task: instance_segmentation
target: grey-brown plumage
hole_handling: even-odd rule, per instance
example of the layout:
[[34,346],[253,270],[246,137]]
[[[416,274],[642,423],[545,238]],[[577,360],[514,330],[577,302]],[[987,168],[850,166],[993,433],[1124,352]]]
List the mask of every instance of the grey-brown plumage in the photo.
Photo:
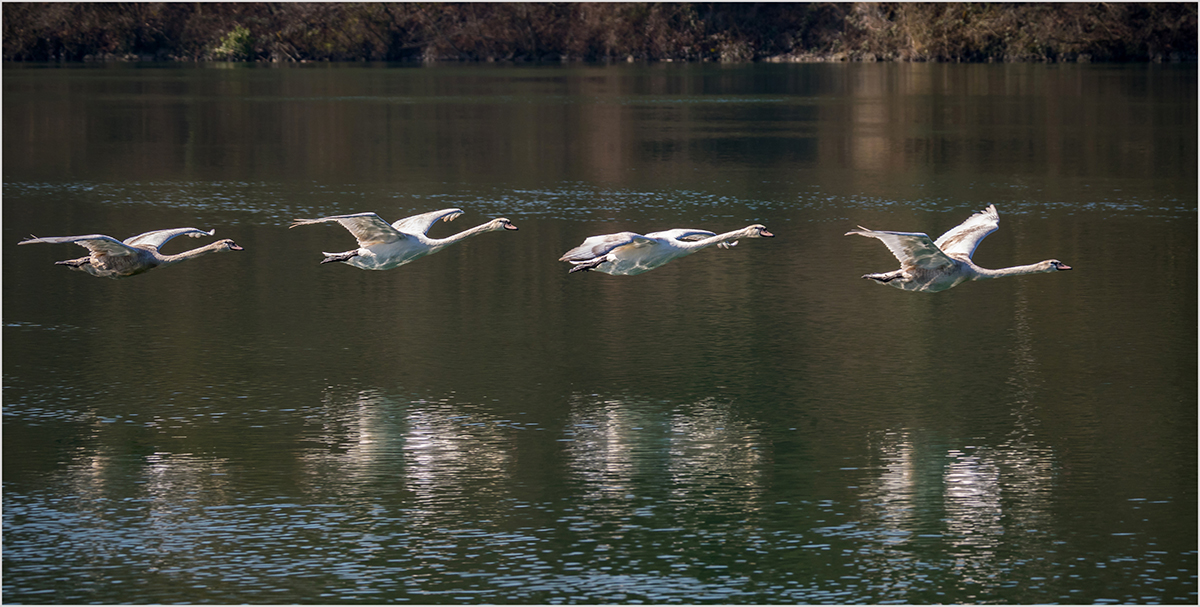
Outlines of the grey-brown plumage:
[[17,244],[21,245],[39,243],[74,243],[89,249],[90,255],[86,257],[56,262],[56,265],[64,265],[71,269],[82,271],[97,277],[124,278],[140,274],[155,268],[162,267],[218,251],[241,251],[241,247],[228,238],[208,245],[173,255],[163,255],[158,249],[168,241],[180,235],[196,238],[213,235],[215,231],[205,231],[190,227],[151,231],[120,241],[109,236],[97,234],[61,237],[31,238]]
[[886,273],[866,274],[862,277],[907,291],[937,292],[946,290],[968,280],[980,280],[1010,276],[1071,270],[1072,268],[1057,260],[1052,259],[1029,265],[992,270],[976,265],[971,258],[979,243],[998,228],[999,215],[993,204],[986,209],[974,214],[960,225],[950,230],[934,241],[923,233],[876,231],[859,226],[847,233],[878,239],[883,242],[901,263],[901,269]]

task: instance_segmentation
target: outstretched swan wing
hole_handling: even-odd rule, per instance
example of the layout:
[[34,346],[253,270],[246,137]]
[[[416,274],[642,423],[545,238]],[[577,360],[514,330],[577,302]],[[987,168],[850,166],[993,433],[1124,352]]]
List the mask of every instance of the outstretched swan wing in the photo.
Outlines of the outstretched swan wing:
[[439,219],[448,223],[464,213],[458,208],[449,208],[412,216],[394,222],[391,227],[400,232],[411,234],[427,234],[428,231]]
[[622,233],[609,234],[589,237],[579,246],[570,250],[563,255],[559,261],[570,261],[575,262],[586,261],[600,257],[619,247],[627,245],[644,245],[657,243],[654,239],[631,232],[620,232]]
[[63,243],[75,243],[88,249],[91,253],[115,256],[124,256],[134,254],[137,250],[109,236],[96,234],[88,235],[60,237],[30,238],[17,244],[48,243],[54,244]]
[[148,246],[158,249],[168,241],[178,236],[184,235],[195,238],[199,238],[203,236],[213,236],[216,231],[205,231],[191,227],[181,228],[151,231],[131,237],[122,242],[127,245],[144,247]]
[[695,229],[674,229],[651,233],[646,235],[647,238],[657,238],[669,240],[693,241],[716,236],[715,232]]
[[320,223],[337,222],[347,229],[356,239],[360,247],[366,247],[393,242],[410,237],[394,229],[375,213],[367,212],[356,214],[332,216],[316,219],[296,219],[290,227]]
[[945,267],[954,263],[925,233],[916,233],[881,231],[870,230],[859,226],[858,228],[847,233],[847,235],[854,234],[878,239],[883,242],[898,260],[903,268],[916,267],[932,269]]
[[998,229],[999,215],[994,205],[990,205],[987,209],[974,214],[961,224],[939,237],[935,243],[943,252],[949,255],[958,255],[971,257],[978,244],[988,235]]

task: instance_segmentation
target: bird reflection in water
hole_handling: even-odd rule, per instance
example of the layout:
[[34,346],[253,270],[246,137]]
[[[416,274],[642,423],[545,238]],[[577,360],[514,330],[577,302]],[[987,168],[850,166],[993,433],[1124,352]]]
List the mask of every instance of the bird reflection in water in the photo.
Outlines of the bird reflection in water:
[[382,490],[407,492],[421,511],[433,513],[449,505],[459,509],[467,504],[494,504],[511,486],[511,450],[505,447],[509,438],[505,426],[488,414],[477,412],[469,403],[460,403],[451,398],[436,400],[395,396],[371,389],[348,394],[328,394],[318,413],[309,419],[313,429],[311,441],[322,444],[304,455],[306,463],[321,480],[337,479],[333,492],[340,496],[368,493],[375,495]]
[[652,495],[657,498],[665,488],[669,502],[684,504],[693,512],[707,508],[757,508],[764,492],[763,466],[769,458],[766,442],[757,430],[737,418],[729,404],[706,400],[683,406],[666,406],[662,403],[631,398],[609,398],[577,395],[572,399],[566,446],[568,461],[574,475],[583,485],[583,494],[587,500],[608,500],[620,503]]

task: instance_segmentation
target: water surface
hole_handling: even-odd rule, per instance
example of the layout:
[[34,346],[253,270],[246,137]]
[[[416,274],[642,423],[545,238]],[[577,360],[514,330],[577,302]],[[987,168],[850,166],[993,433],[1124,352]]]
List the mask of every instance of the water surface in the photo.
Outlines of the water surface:
[[[12,603],[384,603],[1194,603],[1196,599],[1196,71],[1194,66],[1015,65],[301,66],[6,66],[3,77],[4,601]],[[963,285],[940,295],[899,292],[858,278],[897,266],[881,243],[842,235],[853,226],[939,234],[990,203],[999,207],[1002,228],[982,243],[974,259],[989,268],[1060,258],[1075,271]],[[521,231],[486,234],[396,270],[373,273],[319,260],[354,246],[339,226],[286,227],[293,218],[375,210],[388,221],[449,206],[465,215],[430,232],[440,237],[503,215]],[[99,280],[52,264],[83,254],[73,245],[15,245],[27,235],[131,234],[181,225],[211,229],[245,247],[123,281]],[[697,253],[639,277],[571,274],[556,258],[591,234],[690,227],[726,231],[761,222],[779,236]],[[179,239],[164,247],[174,253],[202,241]]]

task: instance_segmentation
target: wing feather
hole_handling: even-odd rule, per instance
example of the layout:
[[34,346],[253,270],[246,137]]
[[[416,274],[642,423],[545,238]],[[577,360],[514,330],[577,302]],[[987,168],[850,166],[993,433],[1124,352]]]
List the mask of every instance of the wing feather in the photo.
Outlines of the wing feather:
[[31,238],[17,243],[20,245],[36,243],[48,243],[52,244],[67,243],[75,243],[88,249],[91,253],[115,256],[125,256],[137,253],[137,250],[109,236],[97,234],[87,235],[59,237]]
[[999,215],[994,205],[990,205],[987,209],[974,214],[961,224],[945,233],[936,240],[935,245],[948,255],[958,255],[970,258],[980,242],[988,235],[998,229]]
[[168,241],[178,236],[184,235],[195,238],[199,238],[203,236],[213,236],[216,230],[205,231],[192,227],[180,228],[151,231],[126,239],[123,243],[132,247],[144,247],[148,246],[158,249]]
[[360,247],[367,247],[381,244],[385,244],[408,238],[409,236],[397,230],[387,223],[375,213],[368,212],[355,214],[332,216],[316,219],[296,219],[290,227],[322,223],[337,222],[349,231],[356,239]]
[[459,208],[448,208],[443,210],[434,211],[412,216],[394,222],[391,227],[400,232],[411,234],[427,234],[430,228],[439,220],[450,222],[464,213]]
[[932,269],[942,268],[955,263],[925,234],[921,233],[878,231],[871,230],[859,226],[846,234],[856,234],[867,237],[875,238],[883,242],[904,268],[913,267]]
[[650,237],[631,232],[616,233],[589,237],[580,245],[566,252],[558,261],[570,261],[575,262],[592,260],[605,255],[619,247],[629,245],[640,245],[651,244],[658,242]]
[[667,240],[673,240],[692,241],[717,236],[714,232],[696,229],[673,229],[664,231],[649,233],[645,236],[648,238],[659,238]]

